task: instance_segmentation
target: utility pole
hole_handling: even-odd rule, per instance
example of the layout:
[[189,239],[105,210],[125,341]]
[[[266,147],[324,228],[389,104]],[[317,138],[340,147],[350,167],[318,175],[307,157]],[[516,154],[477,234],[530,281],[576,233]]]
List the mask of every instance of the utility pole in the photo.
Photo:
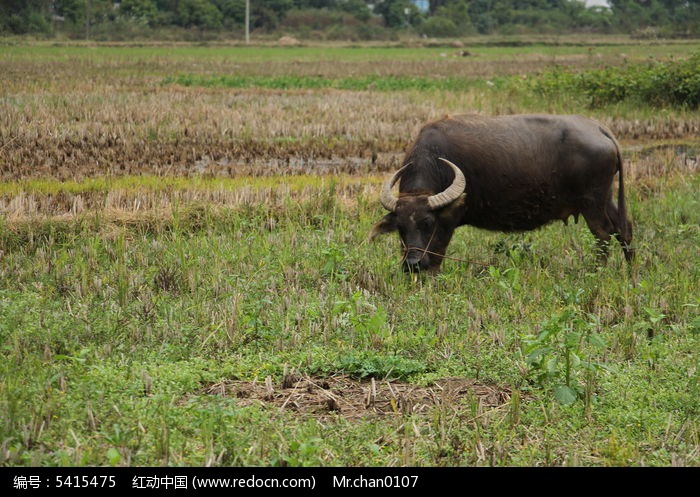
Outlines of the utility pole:
[[85,31],[85,35],[86,41],[89,40],[90,30],[90,0],[86,0],[85,9],[86,7]]
[[249,32],[250,10],[250,0],[246,0],[245,21],[245,35],[246,45],[249,44]]

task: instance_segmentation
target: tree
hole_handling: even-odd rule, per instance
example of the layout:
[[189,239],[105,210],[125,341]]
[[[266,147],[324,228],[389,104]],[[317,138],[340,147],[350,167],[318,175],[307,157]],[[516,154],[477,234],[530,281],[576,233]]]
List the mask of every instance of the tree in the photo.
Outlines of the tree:
[[293,7],[299,9],[304,9],[313,8],[318,9],[325,8],[335,10],[338,4],[341,3],[336,0],[293,0]]
[[222,14],[225,24],[229,21],[235,24],[242,24],[245,22],[246,0],[217,0],[215,3]]
[[180,0],[177,9],[176,19],[178,24],[184,27],[198,27],[208,29],[221,28],[223,16],[216,6],[206,0]]
[[417,13],[417,9],[413,3],[409,0],[382,0],[375,4],[374,12],[382,16],[387,27],[397,28],[409,24],[409,19],[412,13]]
[[371,13],[368,7],[366,2],[363,0],[346,0],[346,1],[339,3],[339,9],[343,11],[348,13],[352,15],[356,18],[362,21],[367,21],[371,18]]
[[435,8],[433,15],[428,17],[419,27],[419,32],[426,35],[438,37],[443,36],[463,36],[473,34],[477,31],[472,22],[469,12],[470,0],[442,0],[440,4]]
[[119,12],[123,17],[130,18],[142,21],[149,25],[153,25],[157,17],[158,11],[156,6],[152,0],[122,0],[119,7]]
[[[609,0],[614,16],[617,21],[618,25],[628,32],[637,30],[654,25],[658,26],[663,23],[661,18],[666,16],[660,15],[663,8],[656,0]],[[669,22],[667,17],[664,21]]]
[[469,12],[468,0],[455,0],[437,8],[436,15],[450,20],[455,26],[457,34],[464,35],[473,34],[475,30]]
[[[333,30],[337,33],[344,33],[343,19],[351,19],[347,14],[377,29],[382,29],[371,22],[373,12],[382,18],[385,26],[391,29],[412,27],[423,33],[453,33],[457,36],[478,33],[563,32],[570,30],[639,32],[693,36],[700,32],[700,0],[608,0],[611,8],[587,7],[584,0],[429,0],[428,15],[421,14],[414,0],[250,0],[251,27],[270,32],[277,30],[291,11],[299,19],[299,12],[312,12],[328,21],[320,30]],[[0,0],[0,32],[19,33],[52,32],[51,14],[62,16],[67,22],[54,25],[77,35],[83,31],[89,37],[93,25],[106,24],[95,33],[109,34],[118,29],[106,25],[119,19],[151,26],[180,26],[214,30],[241,26],[245,21],[246,0]]]
[[56,9],[56,13],[61,16],[67,21],[75,24],[84,23],[86,12],[86,8],[87,4],[85,0],[56,0],[53,7]]
[[432,37],[452,37],[457,36],[460,34],[456,25],[451,19],[438,15],[430,17],[422,23],[419,29],[419,33]]
[[55,0],[54,5],[57,14],[64,17],[68,21],[75,24],[83,25],[87,22],[91,24],[96,24],[116,15],[113,2],[109,0]]
[[33,32],[49,32],[51,28],[49,20],[50,0],[3,0],[0,4],[0,32],[9,32],[19,34]]
[[294,0],[268,0],[264,2],[251,2],[251,22],[253,27],[268,30],[273,30],[278,26],[279,22],[286,14],[290,10],[294,7]]
[[153,0],[158,10],[169,12],[176,12],[179,0]]

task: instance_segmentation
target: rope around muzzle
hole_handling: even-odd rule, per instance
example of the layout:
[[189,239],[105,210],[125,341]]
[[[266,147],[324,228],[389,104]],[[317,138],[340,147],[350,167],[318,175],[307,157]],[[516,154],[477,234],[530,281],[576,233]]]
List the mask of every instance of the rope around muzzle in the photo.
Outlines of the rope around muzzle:
[[426,249],[431,243],[434,237],[437,227],[436,225],[432,231],[430,238],[427,243],[425,248],[423,249],[417,247],[411,248],[406,246],[401,238],[401,244],[405,247],[405,252],[403,258],[401,262],[403,264],[406,260],[410,251],[415,250],[422,252],[422,254],[418,261],[419,263],[424,258],[427,253],[433,254]]
[[[447,259],[463,263],[478,265],[485,267],[493,266],[493,263],[486,263],[473,260],[469,259],[464,259],[451,256],[443,255],[436,252],[430,251],[426,249],[422,249],[417,247],[406,247],[406,254],[407,254],[409,250],[415,250],[423,253],[424,255],[418,260],[422,260],[425,254],[435,255],[440,257],[444,259]],[[408,255],[405,255],[401,262],[403,263],[406,259]]]
[[426,243],[426,248],[412,247],[406,246],[401,238],[400,240],[404,250],[404,254],[401,261],[402,265],[406,260],[411,249],[422,253],[419,262],[424,258],[426,254],[435,255],[440,257],[443,259],[447,259],[463,263],[478,265],[485,267],[489,267],[493,263],[485,263],[467,259],[463,259],[442,254],[428,250],[427,248],[433,240],[437,227],[435,227],[427,244]]

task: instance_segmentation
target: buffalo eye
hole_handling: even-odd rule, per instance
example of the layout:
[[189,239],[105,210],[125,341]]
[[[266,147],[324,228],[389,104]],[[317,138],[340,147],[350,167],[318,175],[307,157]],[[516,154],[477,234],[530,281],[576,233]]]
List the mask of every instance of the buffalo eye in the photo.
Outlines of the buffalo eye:
[[417,226],[420,231],[427,231],[432,229],[434,224],[434,220],[432,216],[427,216],[422,218],[417,222]]

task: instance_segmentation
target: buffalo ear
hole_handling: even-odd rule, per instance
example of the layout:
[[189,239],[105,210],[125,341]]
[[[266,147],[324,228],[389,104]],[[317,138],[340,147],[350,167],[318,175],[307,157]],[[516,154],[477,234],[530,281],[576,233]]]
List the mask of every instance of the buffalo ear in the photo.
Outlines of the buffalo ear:
[[386,215],[378,222],[374,225],[370,233],[369,238],[370,242],[378,236],[383,234],[390,233],[397,230],[396,214],[392,212]]

